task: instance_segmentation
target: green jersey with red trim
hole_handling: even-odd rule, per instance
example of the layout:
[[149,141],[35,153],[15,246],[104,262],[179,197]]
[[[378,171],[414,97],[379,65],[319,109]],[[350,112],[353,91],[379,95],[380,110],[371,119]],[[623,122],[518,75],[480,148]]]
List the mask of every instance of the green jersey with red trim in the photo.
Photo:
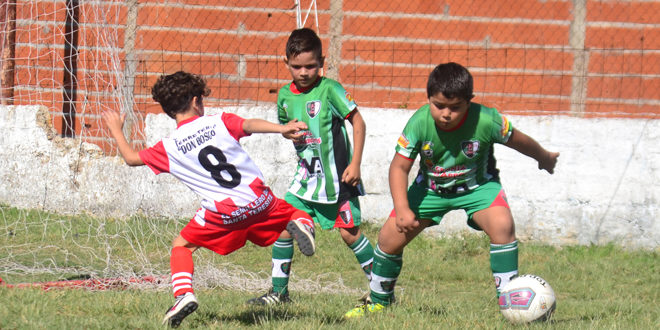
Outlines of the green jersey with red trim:
[[415,183],[440,193],[458,193],[473,189],[489,181],[499,181],[499,175],[493,153],[493,143],[505,144],[513,132],[513,125],[494,108],[490,108],[477,103],[470,103],[465,120],[457,127],[449,131],[443,131],[437,127],[430,113],[430,108],[428,104],[417,110],[409,120],[399,138],[395,149],[398,154],[412,160],[420,154],[420,169]]
[[303,132],[304,136],[301,142],[293,142],[299,159],[293,180],[288,191],[302,199],[319,203],[331,204],[364,194],[361,182],[356,188],[341,182],[342,175],[352,158],[352,150],[344,122],[351,113],[358,107],[348,92],[337,81],[321,76],[316,83],[310,89],[303,91],[297,90],[295,84],[291,83],[286,85],[279,90],[277,103],[279,123],[285,124],[294,119],[307,123],[308,129]]

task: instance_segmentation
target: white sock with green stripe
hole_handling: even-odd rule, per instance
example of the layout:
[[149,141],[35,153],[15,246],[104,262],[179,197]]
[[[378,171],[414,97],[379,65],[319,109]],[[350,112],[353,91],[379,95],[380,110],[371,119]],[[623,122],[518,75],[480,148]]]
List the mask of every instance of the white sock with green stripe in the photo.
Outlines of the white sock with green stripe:
[[517,240],[506,244],[490,244],[490,262],[497,292],[499,293],[504,286],[510,282],[511,278],[518,274],[518,241]]
[[388,305],[392,303],[394,299],[394,288],[402,267],[403,262],[402,260],[403,254],[394,255],[385,253],[377,246],[374,252],[374,261],[372,271],[372,278],[370,282],[371,299],[375,303],[379,303],[383,305]]
[[273,291],[281,293],[286,293],[288,290],[289,275],[294,249],[292,238],[286,239],[279,238],[273,245],[272,250],[272,272],[271,276],[273,288]]
[[368,281],[372,280],[371,279],[371,271],[372,267],[374,250],[368,238],[362,233],[360,237],[356,242],[349,246],[354,253]]

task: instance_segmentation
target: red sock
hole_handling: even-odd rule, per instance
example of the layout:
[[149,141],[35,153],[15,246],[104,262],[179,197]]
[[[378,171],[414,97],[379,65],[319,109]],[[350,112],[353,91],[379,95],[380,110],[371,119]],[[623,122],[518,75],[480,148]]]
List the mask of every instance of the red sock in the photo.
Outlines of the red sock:
[[172,278],[171,277],[172,282],[173,292],[175,297],[190,292],[194,292],[192,285],[192,279],[194,268],[192,256],[192,252],[185,247],[177,246],[172,249],[171,254],[170,262]]

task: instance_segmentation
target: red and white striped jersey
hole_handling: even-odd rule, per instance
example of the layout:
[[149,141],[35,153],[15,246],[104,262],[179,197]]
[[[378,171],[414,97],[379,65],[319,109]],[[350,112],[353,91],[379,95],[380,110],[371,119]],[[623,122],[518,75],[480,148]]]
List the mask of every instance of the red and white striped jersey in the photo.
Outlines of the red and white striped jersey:
[[267,208],[275,198],[270,190],[264,183],[263,174],[238,142],[240,138],[249,135],[241,128],[245,119],[230,113],[195,117],[179,123],[177,129],[168,137],[163,139],[152,147],[140,151],[139,155],[143,162],[157,174],[170,173],[203,198],[201,207],[194,219],[202,225],[207,222],[220,226],[236,224],[254,214]]

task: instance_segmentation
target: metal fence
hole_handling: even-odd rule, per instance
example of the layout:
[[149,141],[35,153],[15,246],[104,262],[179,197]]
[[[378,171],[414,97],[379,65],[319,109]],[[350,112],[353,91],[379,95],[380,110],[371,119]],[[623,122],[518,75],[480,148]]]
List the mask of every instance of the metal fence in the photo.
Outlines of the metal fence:
[[503,113],[522,115],[561,115],[585,117],[616,117],[657,118],[660,110],[660,1],[638,1],[575,0],[571,1],[495,0],[452,1],[326,0],[247,1],[243,0],[117,0],[95,1],[63,0],[8,0],[0,4],[0,21],[2,25],[2,104],[40,104],[47,107],[53,118],[53,124],[63,136],[76,137],[112,149],[99,118],[100,111],[111,107],[128,113],[135,128],[133,140],[140,143],[144,115],[161,111],[150,98],[150,87],[160,75],[183,70],[203,75],[212,91],[207,106],[274,104],[277,90],[291,79],[283,63],[284,46],[289,33],[299,26],[308,26],[318,31],[324,43],[325,75],[340,81],[362,107],[400,108],[415,109],[426,102],[425,86],[428,73],[439,63],[453,61],[467,66],[474,76],[477,101],[496,107]]

